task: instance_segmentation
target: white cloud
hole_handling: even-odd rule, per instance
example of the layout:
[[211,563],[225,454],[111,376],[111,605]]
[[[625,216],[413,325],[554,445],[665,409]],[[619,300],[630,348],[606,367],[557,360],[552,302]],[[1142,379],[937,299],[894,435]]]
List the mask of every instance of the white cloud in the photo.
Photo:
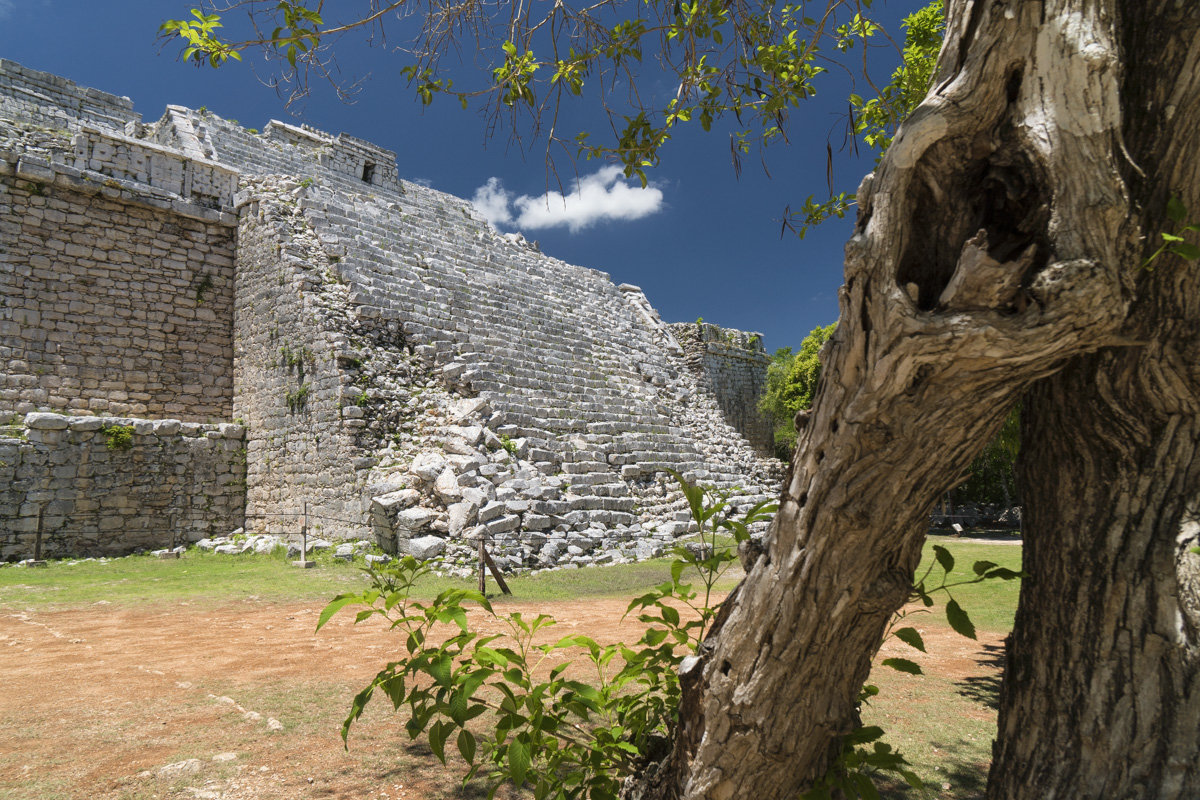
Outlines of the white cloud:
[[482,186],[477,189],[472,199],[472,203],[475,207],[489,222],[498,227],[508,224],[513,220],[509,207],[511,199],[510,193],[503,189],[499,178],[492,177]]
[[12,14],[16,7],[15,0],[0,0],[0,20],[3,20]]
[[573,233],[601,222],[639,219],[659,211],[663,203],[663,191],[653,186],[642,187],[625,181],[621,166],[610,165],[580,179],[574,191],[565,195],[556,191],[550,191],[540,196],[514,196],[502,187],[500,179],[493,177],[477,190],[472,201],[481,214],[496,226],[508,226],[528,230],[565,226]]

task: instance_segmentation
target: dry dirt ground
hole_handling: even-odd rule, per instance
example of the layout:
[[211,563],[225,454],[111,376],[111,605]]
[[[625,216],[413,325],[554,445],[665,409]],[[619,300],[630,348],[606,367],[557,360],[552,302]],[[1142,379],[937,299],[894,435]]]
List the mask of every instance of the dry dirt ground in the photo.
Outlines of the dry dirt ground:
[[[410,742],[385,700],[373,704],[351,734],[348,751],[342,747],[338,728],[354,693],[365,685],[401,642],[376,622],[352,626],[352,614],[344,612],[318,633],[314,633],[321,603],[285,604],[252,601],[217,607],[176,603],[166,607],[123,607],[101,603],[83,609],[59,611],[0,609],[0,799],[89,798],[223,800],[416,800],[483,796],[479,787],[462,788],[454,775],[441,771],[425,746]],[[560,621],[552,639],[578,630],[604,641],[638,639],[637,624],[621,620],[627,601],[604,599],[540,604],[506,604],[501,610],[553,613]],[[925,636],[932,656],[920,659],[927,669],[949,676],[979,675],[982,649],[998,641],[971,642],[951,634],[929,631]]]

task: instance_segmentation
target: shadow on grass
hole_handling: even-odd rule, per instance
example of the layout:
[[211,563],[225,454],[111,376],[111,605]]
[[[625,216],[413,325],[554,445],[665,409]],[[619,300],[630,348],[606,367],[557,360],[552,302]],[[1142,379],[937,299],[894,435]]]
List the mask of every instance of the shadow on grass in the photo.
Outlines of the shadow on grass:
[[985,674],[964,677],[954,683],[959,687],[958,694],[993,710],[998,710],[1001,684],[1004,664],[1004,647],[999,645],[985,644],[977,663],[986,670]]
[[937,772],[922,774],[928,793],[923,793],[910,787],[902,781],[878,779],[877,784],[882,800],[915,800],[934,797],[940,800],[983,800],[986,793],[987,776],[989,764],[977,761],[978,750],[964,742],[954,744],[934,743],[939,755]]

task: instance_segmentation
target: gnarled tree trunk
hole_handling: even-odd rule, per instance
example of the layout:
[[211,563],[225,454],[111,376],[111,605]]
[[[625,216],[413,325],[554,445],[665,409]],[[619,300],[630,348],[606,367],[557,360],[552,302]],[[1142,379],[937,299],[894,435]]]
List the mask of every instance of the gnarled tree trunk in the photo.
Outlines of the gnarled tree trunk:
[[[1022,473],[1027,505],[1024,584],[1003,687],[1000,730],[988,788],[992,798],[1200,798],[1200,556],[1189,551],[1200,542],[1200,273],[1196,265],[1167,257],[1147,271],[1136,257],[1124,265],[1135,286],[1124,334],[1130,345],[1081,358],[1031,391],[1023,418]],[[1164,206],[1172,193],[1200,220],[1200,7],[1193,3],[1148,3],[1126,0],[1107,9],[1124,56],[1119,102],[1128,157],[1119,162],[1138,219],[1153,241],[1170,224]]]
[[[1125,385],[1136,377],[1116,364],[1144,340],[1135,318],[1153,320],[1177,307],[1151,298],[1163,283],[1191,314],[1198,295],[1195,279],[1142,274],[1144,220],[1165,220],[1165,189],[1131,193],[1127,116],[1136,112],[1122,66],[1122,51],[1141,29],[1164,24],[1169,13],[1115,0],[961,1],[949,4],[947,34],[933,91],[903,127],[877,171],[859,190],[859,222],[848,246],[839,325],[824,354],[823,382],[803,431],[767,552],[749,572],[725,618],[685,673],[680,723],[671,756],[625,790],[628,798],[789,799],[825,772],[839,737],[853,726],[856,698],[889,617],[906,599],[932,502],[960,477],[1015,399],[1036,382],[1030,431],[1043,431],[1057,416],[1078,415],[1077,436],[1090,437],[1107,403],[1084,409],[1101,373],[1123,392],[1120,405],[1131,413],[1146,392]],[[1194,313],[1171,336],[1178,355],[1165,373],[1143,363],[1143,382],[1159,381],[1156,435],[1127,454],[1142,461],[1092,469],[1103,448],[1086,440],[1077,445],[1088,457],[1035,455],[1026,497],[1038,544],[1031,545],[1031,569],[1042,570],[1041,553],[1058,553],[1064,571],[1085,547],[1056,542],[1046,507],[1084,486],[1096,497],[1107,480],[1122,492],[1071,520],[1099,519],[1118,550],[1096,563],[1121,582],[1120,549],[1143,524],[1180,533],[1183,509],[1196,513],[1196,476],[1184,443],[1196,446],[1194,397],[1195,359]],[[1038,672],[1027,695],[1008,689],[1004,732],[1016,749],[999,746],[998,773],[1027,762],[1029,744],[1013,731],[1043,725],[1043,692],[1054,692],[1059,671]],[[1192,689],[1192,703],[1169,731],[1177,736],[1200,695],[1183,656],[1165,658],[1166,640],[1122,647],[1156,669],[1161,679],[1139,702],[1168,706],[1172,693]],[[1108,652],[1073,638],[1100,632],[1049,622],[1017,640],[1016,659],[1104,658]],[[1172,591],[1156,579],[1150,592],[1125,588],[1138,631],[1171,629],[1178,640],[1196,632],[1170,615]],[[1088,585],[1047,570],[1029,582],[1044,589],[1037,605],[1078,603]],[[1165,579],[1185,560],[1174,542],[1135,550]],[[1179,82],[1174,114],[1190,116],[1198,98],[1195,87]],[[1079,482],[1035,487],[1061,460]],[[1160,34],[1194,55],[1194,32],[1178,26]],[[1141,484],[1159,487],[1145,502],[1154,522],[1133,501]],[[1018,778],[1007,797],[1046,796]],[[1159,750],[1177,759],[1198,750],[1193,744]],[[1061,742],[1030,740],[1051,759]],[[1071,637],[1075,650],[1052,647],[1055,632]],[[1179,151],[1194,161],[1200,151],[1193,137]],[[1064,392],[1079,392],[1079,403],[1054,406]],[[1158,465],[1169,471],[1164,479],[1138,472]],[[1147,218],[1130,201],[1154,200]],[[1193,350],[1180,349],[1190,332]],[[1070,373],[1049,379],[1069,363]]]

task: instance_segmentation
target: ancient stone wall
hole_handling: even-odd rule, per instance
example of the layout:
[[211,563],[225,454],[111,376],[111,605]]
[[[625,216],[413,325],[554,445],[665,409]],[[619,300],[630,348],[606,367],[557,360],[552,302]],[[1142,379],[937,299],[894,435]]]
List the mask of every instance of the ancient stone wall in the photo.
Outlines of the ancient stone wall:
[[770,418],[759,410],[758,403],[766,389],[766,370],[771,360],[764,347],[761,335],[702,323],[672,323],[669,328],[683,349],[688,366],[696,373],[719,402],[725,419],[762,455],[773,454],[773,427]]
[[93,88],[82,87],[64,78],[36,70],[26,68],[10,60],[0,58],[0,115],[9,119],[21,119],[48,129],[65,131],[83,124],[99,125],[116,130],[124,130],[127,125],[139,123],[141,115],[133,111],[133,103],[129,98],[116,96]]
[[[157,122],[67,109],[61,130],[46,130],[23,98],[0,104],[0,168],[10,209],[0,224],[9,283],[0,282],[0,351],[17,365],[0,385],[0,409],[130,414],[244,423],[245,509],[228,503],[205,524],[295,535],[306,518],[310,534],[336,538],[373,536],[388,549],[440,557],[454,570],[473,566],[477,540],[487,540],[504,567],[578,566],[651,556],[691,528],[683,499],[667,470],[719,487],[740,487],[735,506],[773,497],[780,465],[757,457],[751,445],[754,381],[744,373],[766,363],[759,343],[707,341],[689,357],[637,286],[614,286],[607,274],[548,258],[517,235],[500,235],[465,201],[398,179],[393,153],[370,143],[272,121],[261,134],[207,113],[171,105]],[[22,492],[64,489],[54,481],[91,480],[58,466],[96,422],[71,420],[63,428],[33,425],[28,442],[12,444],[24,467]],[[114,496],[140,499],[136,460],[104,461]],[[0,76],[53,87],[62,95],[89,99],[88,91],[0,63]],[[209,470],[209,453],[192,447],[164,454],[180,473]],[[104,524],[134,526],[123,547],[149,546],[151,522],[123,513]],[[200,490],[168,481],[154,506],[187,508]],[[0,501],[0,524],[28,528],[30,499]],[[236,487],[236,479],[222,472],[217,483]]]
[[40,516],[42,532],[41,553],[44,557],[120,555],[137,548],[152,549],[166,548],[229,532],[241,525],[245,487],[244,428],[231,424],[207,425],[164,418],[156,420],[30,413],[21,423],[0,427],[0,560],[33,558]]
[[0,153],[0,228],[4,236],[0,285],[0,356],[7,366],[0,374],[0,416],[38,409],[120,415],[161,416],[212,422],[230,419],[232,399],[233,230],[226,225],[128,201],[118,189],[72,176],[70,167]]
[[367,469],[375,463],[355,444],[354,429],[359,423],[343,415],[343,403],[358,411],[349,396],[345,364],[339,365],[337,355],[344,342],[326,318],[330,304],[321,305],[320,288],[327,286],[336,293],[340,286],[330,278],[330,266],[324,260],[291,194],[250,201],[242,208],[237,265],[237,308],[235,327],[237,340],[235,416],[249,425],[247,527],[255,532],[299,533],[302,515],[307,511],[312,533],[338,538],[367,534],[362,489]]

